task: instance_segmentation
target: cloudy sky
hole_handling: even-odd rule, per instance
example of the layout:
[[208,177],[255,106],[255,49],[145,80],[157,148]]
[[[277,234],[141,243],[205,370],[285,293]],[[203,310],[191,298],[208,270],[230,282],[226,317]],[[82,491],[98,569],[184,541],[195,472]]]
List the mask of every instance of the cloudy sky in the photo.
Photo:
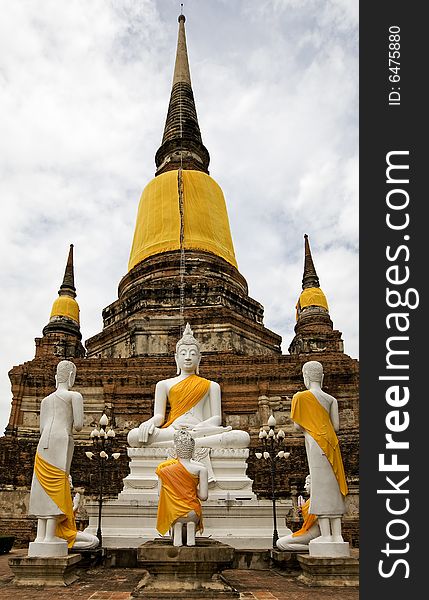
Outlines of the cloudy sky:
[[[117,298],[117,286],[127,268],[138,203],[142,190],[154,175],[154,154],[160,145],[171,87],[180,4],[174,0],[0,0],[0,188],[1,214],[0,436],[7,423],[11,400],[9,368],[34,358],[34,337],[40,337],[63,277],[69,244],[75,244],[75,278],[84,340],[102,330],[101,310]],[[185,0],[184,9],[192,82],[203,141],[211,155],[210,174],[224,190],[239,269],[248,281],[250,295],[265,306],[265,325],[282,336],[285,353],[293,336],[294,306],[301,289],[303,265],[303,234],[308,232],[315,263],[335,327],[343,332],[346,353],[358,359],[358,0]]]

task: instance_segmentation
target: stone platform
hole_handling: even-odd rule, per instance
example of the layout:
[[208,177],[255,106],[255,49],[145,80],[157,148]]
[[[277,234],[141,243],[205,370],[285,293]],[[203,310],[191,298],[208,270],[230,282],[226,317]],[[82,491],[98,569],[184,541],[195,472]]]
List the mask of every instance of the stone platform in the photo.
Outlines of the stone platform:
[[[272,504],[270,500],[258,499],[252,490],[252,481],[246,474],[249,449],[217,449],[197,448],[195,459],[206,465],[209,471],[209,497],[203,503],[204,535],[235,548],[248,548],[250,539],[252,548],[270,549],[272,543],[273,527]],[[104,547],[135,548],[146,542],[160,537],[156,527],[158,500],[158,482],[155,471],[158,464],[171,456],[169,447],[148,447],[146,448],[128,448],[130,474],[123,480],[124,486],[117,499],[104,501],[103,508],[102,530]],[[98,521],[98,502],[87,502],[86,506],[90,518],[88,530],[92,533],[96,532]],[[285,523],[285,519],[292,507],[292,500],[279,500],[277,504],[277,523]],[[279,532],[280,537],[292,533],[284,526]]]
[[305,585],[313,587],[317,586],[332,587],[350,587],[359,586],[359,560],[354,557],[315,557],[303,554],[299,554],[297,558],[301,567],[302,571],[297,580]]
[[76,572],[76,568],[81,559],[80,554],[69,554],[68,556],[62,557],[31,557],[27,556],[13,557],[9,559],[9,566],[14,575],[13,584],[20,586],[67,586],[77,581],[78,577]]
[[[1,599],[39,600],[85,600],[99,598],[123,600],[130,598],[132,592],[141,579],[141,569],[125,567],[101,566],[89,570],[78,567],[79,579],[70,586],[57,588],[42,586],[17,587],[13,582],[13,574],[10,569],[8,561],[11,557],[22,556],[27,553],[26,549],[12,549],[9,555],[0,555],[0,595]],[[241,592],[243,599],[264,598],[274,600],[310,600],[325,598],[332,600],[359,600],[359,587],[341,587],[321,588],[317,589],[298,583],[295,577],[286,576],[278,571],[266,568],[259,570],[249,570],[244,566],[223,571],[223,575],[234,588]],[[206,600],[204,594],[200,600]],[[136,553],[137,549],[132,550]]]
[[234,558],[234,547],[204,538],[198,540],[196,546],[190,547],[185,546],[177,547],[173,546],[171,541],[161,540],[155,540],[147,542],[138,548],[137,564],[145,570],[142,578],[132,593],[133,597],[152,599],[163,599],[180,598],[184,599],[199,598],[237,598],[241,595],[232,587],[222,575],[222,571],[232,566]]
[[281,551],[277,549],[271,549],[270,552],[271,563],[274,568],[280,571],[288,574],[295,575],[301,573],[301,567],[298,558],[299,552],[295,551]]

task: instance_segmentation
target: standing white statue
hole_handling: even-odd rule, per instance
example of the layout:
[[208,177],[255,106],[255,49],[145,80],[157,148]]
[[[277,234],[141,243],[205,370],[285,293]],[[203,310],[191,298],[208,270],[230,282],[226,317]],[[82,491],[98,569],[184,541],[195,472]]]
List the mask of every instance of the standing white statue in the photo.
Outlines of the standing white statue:
[[200,500],[206,500],[208,496],[208,472],[206,467],[200,463],[191,459],[195,448],[195,441],[190,432],[182,428],[174,433],[174,442],[177,458],[168,460],[157,466],[159,498],[157,518],[157,530],[163,535],[170,530],[173,534],[173,546],[183,546],[183,529],[186,528],[186,546],[195,546],[195,531],[203,531],[202,509]]
[[[219,384],[198,376],[201,357],[200,347],[188,323],[181,339],[177,342],[175,358],[177,367],[177,377],[159,381],[156,385],[155,392],[154,415],[138,427],[131,430],[128,435],[128,444],[132,447],[157,446],[171,446],[175,431],[184,428],[188,430],[196,442],[196,446],[210,448],[247,448],[251,439],[247,432],[222,426],[221,393]],[[169,412],[167,415],[167,402],[169,406]]]
[[[345,544],[341,532],[341,518],[345,511],[345,504],[344,499],[348,491],[339,443],[336,433],[339,429],[339,421],[338,404],[336,399],[322,390],[323,376],[323,368],[321,363],[316,361],[309,361],[304,364],[302,371],[306,391],[296,393],[292,398],[291,417],[297,429],[303,431],[305,436],[305,445],[311,480],[311,491],[309,509],[310,514],[317,515],[321,535],[310,541],[309,548],[312,555],[312,545],[320,543],[328,543]],[[321,549],[314,552],[322,553],[325,551]],[[335,551],[332,546],[327,551]]]
[[[320,529],[317,520],[317,516],[310,513],[310,497],[301,507],[303,519],[303,525],[299,530],[295,532],[282,537],[278,539],[276,544],[278,548],[283,551],[308,551],[310,541],[320,536]],[[304,488],[307,494],[311,496],[311,475],[306,476]]]
[[37,536],[34,542],[29,544],[28,556],[65,556],[74,544],[77,532],[75,523],[69,479],[70,467],[74,451],[73,430],[80,431],[83,426],[83,399],[81,394],[70,390],[74,383],[76,374],[76,367],[71,361],[63,360],[57,365],[56,376],[56,390],[42,400],[40,410],[40,438],[36,451],[29,506],[29,515],[38,517]]

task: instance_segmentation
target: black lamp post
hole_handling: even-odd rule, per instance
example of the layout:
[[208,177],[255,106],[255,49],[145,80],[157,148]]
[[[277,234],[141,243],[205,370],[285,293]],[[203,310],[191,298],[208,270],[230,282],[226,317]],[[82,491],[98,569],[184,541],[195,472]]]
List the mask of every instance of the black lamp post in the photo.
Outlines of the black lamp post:
[[106,465],[106,462],[109,458],[109,451],[112,457],[115,461],[120,457],[120,452],[112,452],[113,448],[113,441],[115,437],[115,433],[112,427],[106,430],[109,420],[104,412],[99,421],[99,429],[95,428],[90,434],[93,444],[94,452],[89,451],[85,452],[86,456],[91,460],[95,460],[98,468],[99,484],[98,515],[98,526],[96,535],[99,540],[99,546],[101,549],[102,543],[101,521],[102,517],[103,491],[103,482]]
[[261,451],[255,452],[256,459],[263,459],[270,462],[271,480],[271,489],[273,513],[273,548],[276,548],[276,543],[279,538],[277,529],[276,506],[276,500],[275,493],[277,470],[277,461],[288,458],[290,453],[284,451],[283,446],[285,438],[285,433],[281,428],[276,434],[275,430],[276,420],[272,414],[268,420],[268,432],[264,427],[260,427],[259,438],[262,446]]

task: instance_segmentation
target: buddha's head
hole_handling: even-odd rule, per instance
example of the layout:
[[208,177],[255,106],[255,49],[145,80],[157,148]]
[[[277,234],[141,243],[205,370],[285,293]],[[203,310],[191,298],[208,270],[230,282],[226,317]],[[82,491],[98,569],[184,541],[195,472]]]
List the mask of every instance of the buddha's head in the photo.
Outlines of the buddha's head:
[[175,357],[177,368],[177,374],[184,373],[199,373],[199,366],[201,358],[200,345],[194,337],[191,329],[189,323],[187,323],[182,338],[177,343]]
[[58,363],[56,371],[56,377],[55,377],[57,385],[61,383],[67,383],[70,389],[74,384],[76,375],[76,366],[71,361],[63,360]]
[[309,475],[307,475],[304,485],[304,489],[307,494],[310,495],[311,491],[311,476]]
[[175,433],[173,438],[177,456],[179,458],[190,460],[192,458],[195,446],[195,440],[187,430],[183,429],[178,429]]
[[323,379],[323,367],[321,363],[317,361],[307,361],[303,366],[302,371],[305,387],[309,388],[311,383],[318,383],[322,387]]

